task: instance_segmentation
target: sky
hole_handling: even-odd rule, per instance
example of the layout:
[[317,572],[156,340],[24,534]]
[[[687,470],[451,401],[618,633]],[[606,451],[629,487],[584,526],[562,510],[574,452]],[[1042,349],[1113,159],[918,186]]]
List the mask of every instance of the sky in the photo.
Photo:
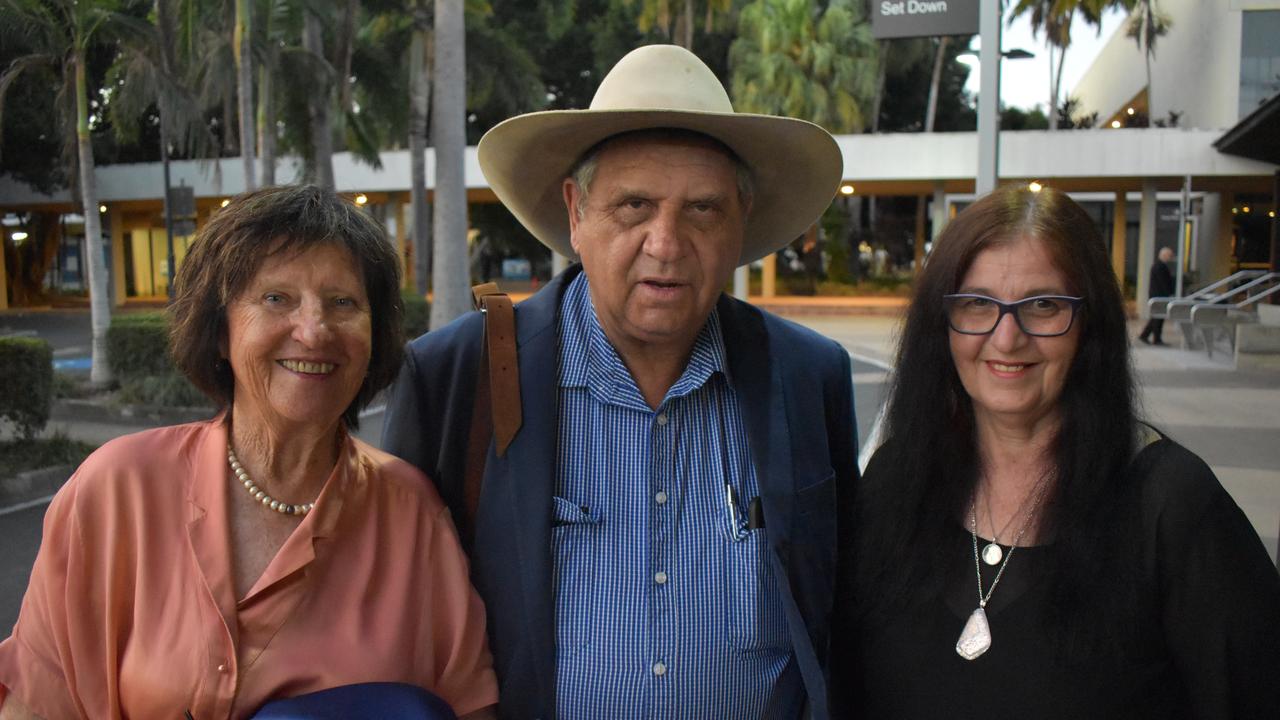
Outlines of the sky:
[[[1034,59],[1006,60],[1002,66],[1001,98],[1005,106],[1027,109],[1039,105],[1043,108],[1048,104],[1049,82],[1050,75],[1047,48],[1043,32],[1038,37],[1032,35],[1028,14],[1009,24],[1007,14],[1003,25],[1002,42],[1005,51],[1018,48],[1034,53]],[[1101,33],[1078,18],[1072,26],[1072,43],[1067,50],[1062,82],[1064,91],[1060,97],[1067,97],[1090,66],[1093,60],[1115,32],[1123,32],[1125,12],[1117,10],[1107,10],[1103,17]],[[979,85],[979,73],[975,64],[965,88],[976,93]],[[980,45],[975,37],[972,47],[976,49]]]

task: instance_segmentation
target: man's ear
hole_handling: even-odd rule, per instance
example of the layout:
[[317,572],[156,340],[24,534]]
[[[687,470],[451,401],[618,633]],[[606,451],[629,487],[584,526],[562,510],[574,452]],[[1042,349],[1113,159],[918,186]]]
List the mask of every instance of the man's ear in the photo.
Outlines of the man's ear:
[[574,252],[578,253],[577,228],[580,219],[577,209],[580,196],[580,190],[572,178],[567,178],[563,181],[562,192],[569,220],[570,236],[570,242]]

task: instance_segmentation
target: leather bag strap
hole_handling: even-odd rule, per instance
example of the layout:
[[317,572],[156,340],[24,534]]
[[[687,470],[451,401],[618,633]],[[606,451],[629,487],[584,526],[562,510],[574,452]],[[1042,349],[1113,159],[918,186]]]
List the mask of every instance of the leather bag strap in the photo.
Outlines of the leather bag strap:
[[464,499],[467,517],[463,534],[468,547],[473,537],[489,442],[493,437],[497,456],[503,457],[522,424],[522,412],[516,344],[514,310],[510,297],[500,291],[495,283],[485,283],[472,288],[474,304],[484,315],[485,325],[473,402],[472,418],[469,430],[464,483]]

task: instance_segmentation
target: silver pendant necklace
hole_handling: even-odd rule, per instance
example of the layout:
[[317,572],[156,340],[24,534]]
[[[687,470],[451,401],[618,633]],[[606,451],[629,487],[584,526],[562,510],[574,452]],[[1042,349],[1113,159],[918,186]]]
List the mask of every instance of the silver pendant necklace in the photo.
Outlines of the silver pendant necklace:
[[1007,521],[1005,526],[997,532],[994,525],[994,517],[991,507],[990,496],[988,492],[985,499],[986,510],[993,535],[992,541],[988,543],[982,548],[981,555],[983,562],[990,566],[995,566],[1001,563],[1004,553],[1000,543],[1000,538],[1006,535],[1009,528],[1017,517],[1017,513]]
[[[989,565],[1001,564],[989,589],[983,594],[981,573],[980,556],[977,539],[976,496],[971,500],[970,526],[979,605],[968,619],[955,646],[956,652],[965,660],[974,660],[991,648],[992,640],[988,619],[985,612],[985,608],[1001,578],[1014,552],[1030,526],[1032,518],[1043,496],[1045,484],[1042,479],[1020,529],[1002,562],[997,555],[994,562],[988,560]],[[982,555],[986,555],[993,543],[984,548]],[[994,545],[998,551],[1000,546]]]

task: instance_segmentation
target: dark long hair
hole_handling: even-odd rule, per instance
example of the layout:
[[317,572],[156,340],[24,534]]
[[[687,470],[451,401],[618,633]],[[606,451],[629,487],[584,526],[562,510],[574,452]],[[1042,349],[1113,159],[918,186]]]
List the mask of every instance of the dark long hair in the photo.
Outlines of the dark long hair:
[[952,220],[938,239],[919,277],[900,339],[884,434],[886,439],[874,463],[892,483],[869,474],[865,508],[875,508],[860,517],[857,575],[861,586],[877,588],[859,603],[865,612],[897,605],[909,596],[936,593],[954,568],[941,567],[943,552],[967,509],[980,471],[973,407],[952,361],[942,297],[957,290],[975,257],[989,247],[1033,239],[1042,243],[1073,294],[1085,298],[1077,318],[1079,341],[1058,402],[1060,425],[1050,446],[1053,486],[1042,517],[1042,531],[1049,540],[1050,619],[1065,637],[1078,636],[1087,616],[1122,614],[1131,597],[1125,590],[1100,598],[1099,583],[1117,570],[1116,551],[1137,553],[1136,545],[1116,536],[1135,524],[1116,521],[1116,514],[1133,507],[1119,498],[1130,491],[1122,477],[1136,446],[1137,410],[1122,297],[1102,239],[1089,216],[1069,197],[1048,187],[1037,192],[1012,184],[983,197]]

